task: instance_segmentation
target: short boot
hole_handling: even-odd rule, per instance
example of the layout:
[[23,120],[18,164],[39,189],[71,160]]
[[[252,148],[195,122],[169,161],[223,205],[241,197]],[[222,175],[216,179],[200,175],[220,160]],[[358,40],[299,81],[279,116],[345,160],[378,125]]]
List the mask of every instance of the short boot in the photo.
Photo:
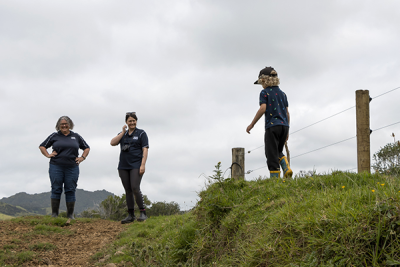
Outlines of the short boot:
[[270,171],[270,178],[280,178],[280,171]]
[[129,211],[128,213],[128,217],[124,218],[126,219],[121,220],[121,224],[125,224],[129,223],[134,222],[136,218],[134,214],[134,211]]
[[286,156],[283,156],[283,157],[279,159],[281,167],[282,167],[283,172],[283,176],[286,177],[292,177],[293,173],[290,167],[287,159]]
[[147,218],[146,212],[145,210],[141,210],[140,213],[140,217],[136,219],[139,221],[142,222],[146,220]]
[[74,210],[75,202],[66,202],[67,212],[67,218],[75,220],[74,215]]
[[50,216],[54,217],[58,217],[59,212],[60,200],[61,199],[53,199],[52,197],[51,201],[52,215]]

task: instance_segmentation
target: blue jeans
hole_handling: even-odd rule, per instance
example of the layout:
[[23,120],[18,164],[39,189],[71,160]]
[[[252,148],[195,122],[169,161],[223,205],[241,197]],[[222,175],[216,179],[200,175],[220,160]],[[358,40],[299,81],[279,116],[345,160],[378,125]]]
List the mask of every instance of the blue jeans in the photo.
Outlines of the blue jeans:
[[79,166],[63,166],[50,164],[49,169],[49,173],[51,184],[51,199],[60,199],[63,191],[63,183],[64,185],[64,191],[66,199],[66,202],[76,202],[75,192],[77,187],[77,183],[79,175]]

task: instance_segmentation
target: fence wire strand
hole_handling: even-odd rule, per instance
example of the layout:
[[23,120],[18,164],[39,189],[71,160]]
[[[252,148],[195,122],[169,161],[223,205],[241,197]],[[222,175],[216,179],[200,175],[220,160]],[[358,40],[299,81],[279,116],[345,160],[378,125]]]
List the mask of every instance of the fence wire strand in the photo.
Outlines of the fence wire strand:
[[384,93],[374,97],[374,98],[371,99],[375,99],[386,94],[396,90],[399,89],[400,89],[400,87],[396,87],[398,88],[395,88]]

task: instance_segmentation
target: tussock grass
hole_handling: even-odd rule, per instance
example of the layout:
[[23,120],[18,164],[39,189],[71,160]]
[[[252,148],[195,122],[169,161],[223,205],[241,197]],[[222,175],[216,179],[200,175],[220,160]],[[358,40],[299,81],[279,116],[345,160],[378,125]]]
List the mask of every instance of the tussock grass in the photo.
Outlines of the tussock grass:
[[[110,254],[110,262],[131,262],[135,266],[332,266],[371,266],[400,265],[400,177],[383,176],[378,174],[357,174],[336,171],[329,175],[314,175],[291,180],[260,178],[254,181],[235,180],[218,178],[199,193],[200,200],[192,211],[184,215],[151,218],[142,224],[136,223],[129,225],[127,230],[115,244]],[[168,254],[164,261],[159,257]],[[124,253],[114,254],[119,250]]]

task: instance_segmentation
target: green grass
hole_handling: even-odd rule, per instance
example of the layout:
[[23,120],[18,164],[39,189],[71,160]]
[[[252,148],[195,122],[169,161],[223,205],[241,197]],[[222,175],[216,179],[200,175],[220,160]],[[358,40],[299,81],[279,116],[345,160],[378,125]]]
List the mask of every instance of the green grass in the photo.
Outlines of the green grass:
[[255,181],[224,179],[217,180],[199,193],[200,200],[191,212],[183,215],[150,218],[144,223],[136,223],[129,224],[126,232],[120,234],[119,239],[103,254],[112,256],[106,262],[130,262],[135,266],[297,266],[394,266],[400,264],[400,177],[393,177],[378,175],[345,173],[337,171],[329,175],[316,175],[291,180],[273,179],[259,179]]
[[29,249],[35,251],[47,251],[52,250],[56,248],[56,246],[50,243],[46,242],[47,243],[40,243],[34,244],[29,246]]
[[[34,226],[32,225],[48,225],[61,226],[61,227],[65,226],[68,219],[67,218],[59,217],[54,218],[48,215],[44,216],[23,216],[15,218],[11,220],[13,222],[27,224]],[[72,225],[76,222],[75,220],[71,220],[70,224]],[[77,219],[80,220],[82,219]]]
[[6,214],[0,213],[0,220],[9,220],[15,217],[7,215]]

